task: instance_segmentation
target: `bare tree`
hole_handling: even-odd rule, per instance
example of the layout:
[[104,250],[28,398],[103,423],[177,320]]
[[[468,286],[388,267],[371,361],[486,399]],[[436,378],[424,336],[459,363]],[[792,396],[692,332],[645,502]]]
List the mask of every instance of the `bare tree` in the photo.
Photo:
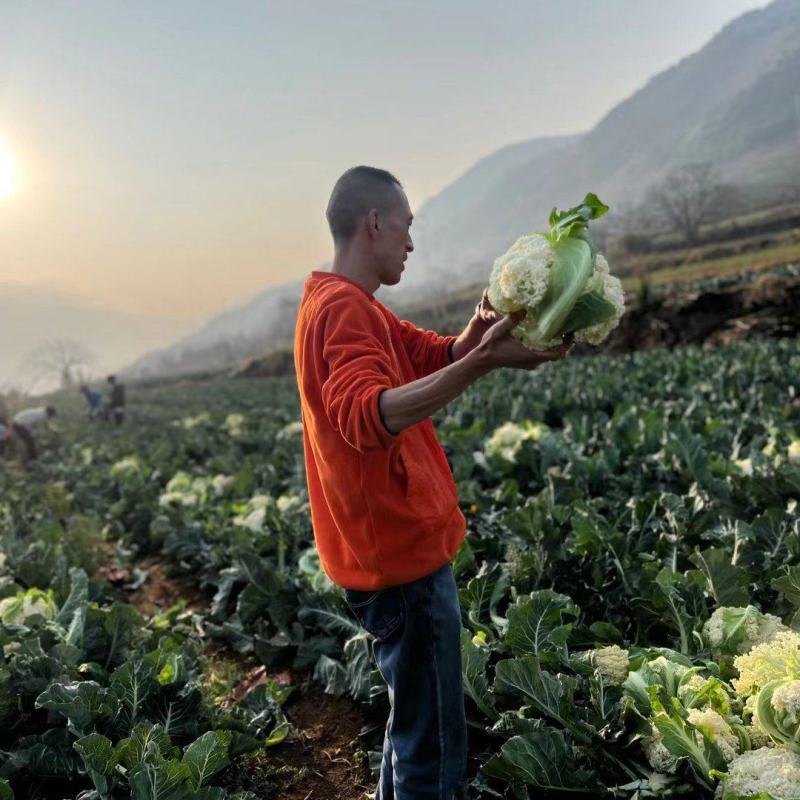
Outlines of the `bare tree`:
[[735,192],[732,186],[720,182],[716,168],[712,164],[705,162],[687,164],[676,169],[649,191],[648,198],[667,224],[684,236],[687,242],[692,245],[699,241],[699,230],[701,225],[719,218],[725,213],[733,210],[735,206]]
[[23,365],[34,383],[48,378],[57,380],[62,388],[73,386],[84,372],[86,366],[94,360],[94,356],[89,349],[77,341],[65,338],[49,340],[32,349],[23,360]]

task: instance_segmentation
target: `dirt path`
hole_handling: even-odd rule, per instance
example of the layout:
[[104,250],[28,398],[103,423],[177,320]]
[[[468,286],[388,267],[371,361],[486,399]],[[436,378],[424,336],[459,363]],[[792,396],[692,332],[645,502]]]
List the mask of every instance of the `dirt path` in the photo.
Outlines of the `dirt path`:
[[[289,671],[270,673],[262,666],[229,650],[210,645],[207,654],[211,663],[220,658],[237,663],[242,676],[240,686],[248,688],[267,677],[296,687],[283,708],[293,728],[284,742],[266,751],[244,757],[224,774],[225,783],[236,789],[249,789],[265,800],[363,800],[371,796],[372,778],[366,763],[356,757],[357,737],[364,724],[364,718],[357,704],[349,698],[329,695],[305,673]],[[149,616],[185,599],[188,610],[206,611],[210,600],[187,577],[167,575],[168,561],[162,557],[149,557],[139,564],[150,573],[147,581],[138,589],[129,593],[128,600],[142,613]],[[101,572],[110,582],[120,585],[130,580],[110,557]]]

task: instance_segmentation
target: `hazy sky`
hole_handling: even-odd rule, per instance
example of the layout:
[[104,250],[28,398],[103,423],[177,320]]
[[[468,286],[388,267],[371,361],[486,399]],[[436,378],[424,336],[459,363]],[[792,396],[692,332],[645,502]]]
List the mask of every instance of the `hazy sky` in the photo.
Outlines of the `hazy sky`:
[[414,208],[481,157],[508,143],[540,136],[584,131],[657,72],[698,49],[729,20],[765,2],[757,0],[537,0],[478,2],[472,0],[283,2],[124,0],[0,0],[0,151],[12,154],[17,190],[0,202],[0,283],[53,290],[96,308],[198,321],[272,283],[303,276],[331,255],[323,211],[334,180],[347,168],[361,162],[391,169],[404,182]]

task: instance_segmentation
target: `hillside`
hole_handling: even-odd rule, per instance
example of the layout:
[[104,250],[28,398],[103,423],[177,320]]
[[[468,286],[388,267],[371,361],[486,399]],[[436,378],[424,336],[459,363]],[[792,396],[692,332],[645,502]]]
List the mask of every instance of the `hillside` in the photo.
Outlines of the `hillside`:
[[[638,91],[615,107],[591,130],[580,136],[540,138],[506,147],[481,160],[416,211],[413,232],[416,247],[400,285],[379,290],[378,297],[395,309],[427,299],[435,292],[450,292],[485,280],[494,258],[520,235],[543,223],[552,205],[569,206],[591,189],[615,209],[636,202],[653,182],[678,165],[697,160],[713,161],[724,179],[763,193],[765,185],[800,181],[800,115],[796,87],[800,64],[800,5],[794,0],[776,0],[767,7],[748,13],[730,23],[702,49],[651,79]],[[292,327],[300,290],[297,284],[268,288],[241,309],[228,310],[170,348],[144,356],[127,371],[130,377],[195,371],[218,367],[281,347]]]

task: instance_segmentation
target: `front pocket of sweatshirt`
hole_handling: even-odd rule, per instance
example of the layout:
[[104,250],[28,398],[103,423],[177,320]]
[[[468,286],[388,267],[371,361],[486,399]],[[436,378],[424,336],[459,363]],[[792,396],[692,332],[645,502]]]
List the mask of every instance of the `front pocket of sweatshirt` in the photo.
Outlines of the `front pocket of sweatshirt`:
[[444,522],[458,503],[451,475],[444,473],[431,454],[424,449],[416,450],[404,444],[401,449],[400,458],[406,477],[406,498],[410,507],[417,517],[435,523]]

